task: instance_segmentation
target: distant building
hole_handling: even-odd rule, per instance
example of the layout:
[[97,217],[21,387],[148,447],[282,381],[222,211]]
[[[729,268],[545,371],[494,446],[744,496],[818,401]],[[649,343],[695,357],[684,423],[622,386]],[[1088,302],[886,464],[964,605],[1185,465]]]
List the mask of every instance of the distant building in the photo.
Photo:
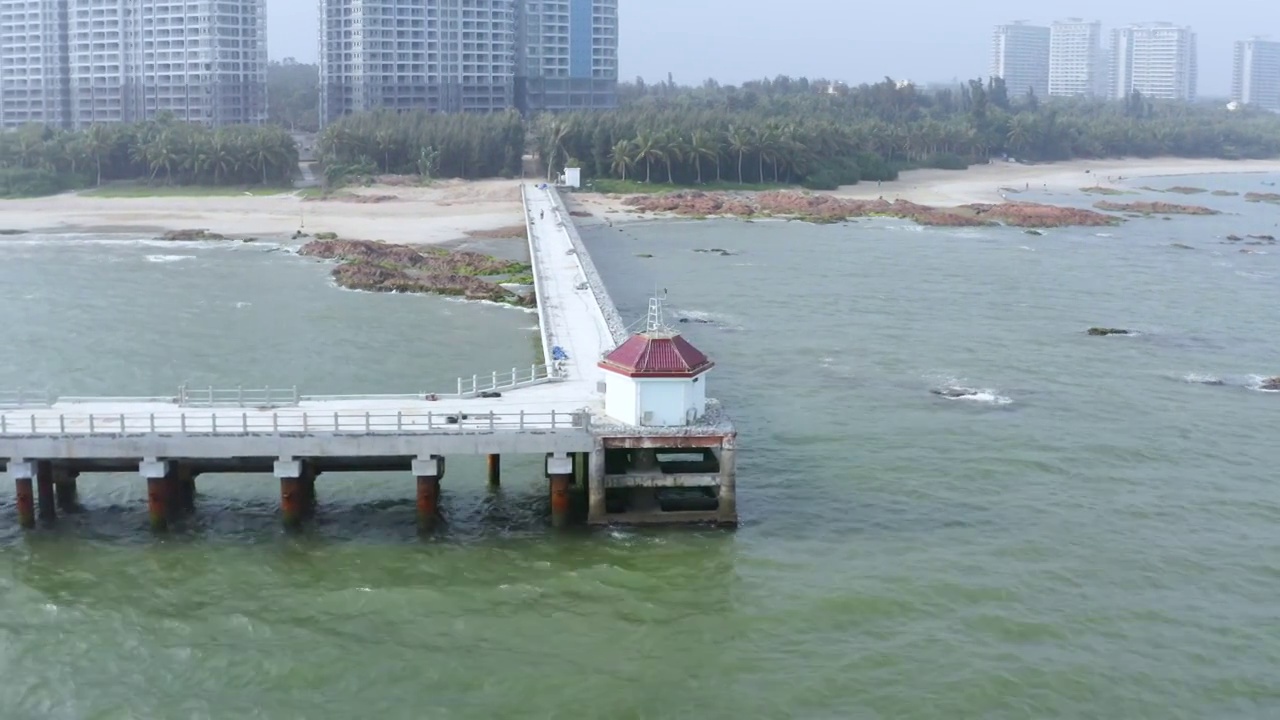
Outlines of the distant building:
[[1106,68],[1102,47],[1102,27],[1100,22],[1088,22],[1078,18],[1054,22],[1050,29],[1050,39],[1048,95],[1062,97],[1085,96],[1102,96],[1106,91]]
[[618,76],[618,0],[516,0],[517,12],[516,82],[517,106],[523,111],[614,108],[617,103],[616,95]]
[[1026,95],[1029,91],[1042,98],[1049,94],[1050,28],[1018,23],[997,26],[994,31],[992,53],[991,76],[1003,78],[1010,98],[1016,98]]
[[616,107],[618,28],[618,0],[320,0],[321,122],[326,123],[345,114],[382,108],[444,112],[489,112],[515,108],[526,111]]
[[1196,35],[1189,27],[1181,27],[1168,23],[1151,23],[1116,29],[1112,33],[1109,95],[1114,98],[1125,98],[1135,90],[1150,98],[1173,100],[1195,101],[1197,93],[1198,68]]
[[58,127],[82,128],[95,123],[137,122],[170,112],[179,120],[209,125],[256,124],[266,121],[266,69],[265,0],[161,2],[134,0],[0,0],[0,124],[11,128],[31,121]]
[[1280,111],[1280,42],[1255,39],[1235,42],[1232,91],[1231,100],[1238,103],[1259,107],[1274,111]]

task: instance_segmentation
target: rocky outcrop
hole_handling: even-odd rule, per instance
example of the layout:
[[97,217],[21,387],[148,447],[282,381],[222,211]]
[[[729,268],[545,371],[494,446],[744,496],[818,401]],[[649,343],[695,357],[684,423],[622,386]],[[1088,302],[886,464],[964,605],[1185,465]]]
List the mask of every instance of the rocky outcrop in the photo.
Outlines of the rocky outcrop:
[[664,212],[689,217],[729,216],[747,218],[766,216],[787,218],[819,223],[834,223],[860,217],[891,217],[911,220],[926,226],[962,227],[1005,225],[1036,228],[1075,225],[1094,226],[1118,224],[1119,219],[1089,210],[1028,203],[979,204],[943,209],[902,200],[863,200],[843,199],[828,195],[783,191],[747,193],[707,192],[689,190],[655,195],[632,196],[622,201],[637,212]]
[[1207,207],[1158,202],[1149,202],[1141,201],[1129,203],[1120,203],[1109,201],[1099,201],[1093,205],[1099,209],[1114,212],[1127,212],[1140,213],[1146,215],[1158,214],[1165,215],[1219,215],[1220,211]]
[[1262,379],[1259,385],[1259,389],[1269,391],[1280,392],[1280,376],[1273,376],[1271,377]]
[[1118,328],[1092,327],[1087,331],[1087,335],[1094,336],[1131,335],[1134,333],[1130,330]]
[[433,248],[423,252],[409,246],[361,240],[312,240],[299,250],[300,255],[340,261],[344,263],[334,269],[333,276],[340,286],[352,289],[380,292],[430,293],[507,303],[522,306],[533,306],[537,300],[511,291],[483,277],[502,277],[530,271],[529,265],[468,251],[451,251]]
[[203,229],[184,229],[180,230],[167,231],[157,239],[167,241],[179,242],[202,241],[220,241],[229,239],[226,236]]
[[1274,193],[1262,193],[1248,192],[1244,197],[1247,202],[1263,202],[1275,204],[1280,204],[1280,194]]

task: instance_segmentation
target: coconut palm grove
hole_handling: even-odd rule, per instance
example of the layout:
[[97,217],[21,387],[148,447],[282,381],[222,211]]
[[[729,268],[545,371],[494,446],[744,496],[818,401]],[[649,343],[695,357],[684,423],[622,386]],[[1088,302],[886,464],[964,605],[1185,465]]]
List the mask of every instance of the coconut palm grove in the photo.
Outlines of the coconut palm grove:
[[[317,145],[319,161],[329,182],[384,173],[471,179],[519,176],[525,153],[537,155],[549,177],[566,166],[578,167],[596,185],[732,185],[797,184],[820,190],[867,180],[893,180],[900,170],[921,167],[959,169],[1000,156],[1035,161],[1132,156],[1255,158],[1280,156],[1280,115],[1245,107],[1153,101],[1137,93],[1121,101],[1011,96],[1000,79],[974,80],[952,87],[925,89],[891,80],[851,87],[820,81],[782,77],[730,87],[708,81],[700,86],[622,84],[618,109],[525,117],[513,112],[489,115],[453,115],[384,111],[347,116],[323,128]],[[284,125],[296,127],[298,117],[318,117],[314,92],[280,92],[272,113],[278,125],[213,129],[176,122],[171,116],[132,125],[98,125],[76,132],[33,126],[0,135],[0,196],[37,195],[125,180],[154,185],[283,186],[297,173],[298,149]],[[296,72],[272,85],[307,82],[305,74]]]

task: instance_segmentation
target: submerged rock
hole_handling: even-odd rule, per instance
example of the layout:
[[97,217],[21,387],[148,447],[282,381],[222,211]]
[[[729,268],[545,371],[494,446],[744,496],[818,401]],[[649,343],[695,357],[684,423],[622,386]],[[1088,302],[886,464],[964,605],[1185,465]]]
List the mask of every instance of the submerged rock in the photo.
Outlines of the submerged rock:
[[189,241],[227,240],[226,236],[203,229],[183,229],[179,230],[167,231],[158,239],[166,241],[182,242]]
[[935,395],[951,399],[970,397],[974,397],[980,394],[980,391],[970,388],[966,388],[946,387],[948,388],[932,389],[930,392]]
[[1024,231],[1025,234],[1037,236],[1043,236],[1045,232],[1038,230],[1032,229],[1028,229]]
[[1265,378],[1260,382],[1259,387],[1260,389],[1270,391],[1280,391],[1280,376],[1274,376]]
[[1093,327],[1088,329],[1087,334],[1091,336],[1131,335],[1135,333],[1126,329],[1117,328]]
[[1120,203],[1104,200],[1093,204],[1097,209],[1115,212],[1133,212],[1148,215],[1156,214],[1169,215],[1175,214],[1188,215],[1219,215],[1220,211],[1207,207],[1159,202],[1148,202],[1142,201],[1127,203]]
[[1177,249],[1194,250],[1194,247],[1183,243],[1172,243],[1170,246]]

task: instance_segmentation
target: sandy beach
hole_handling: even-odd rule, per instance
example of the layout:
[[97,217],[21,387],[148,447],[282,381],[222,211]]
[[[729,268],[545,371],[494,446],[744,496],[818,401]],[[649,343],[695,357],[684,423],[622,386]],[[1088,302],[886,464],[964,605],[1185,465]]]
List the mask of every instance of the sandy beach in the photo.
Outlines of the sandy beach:
[[[307,200],[302,195],[108,198],[69,194],[41,198],[0,201],[0,229],[60,233],[113,232],[150,233],[199,228],[231,236],[288,237],[301,228],[309,233],[333,232],[342,237],[414,244],[432,244],[466,239],[469,235],[521,225],[519,180],[447,181],[424,187],[378,185],[345,191],[346,196],[381,196],[380,202],[355,202],[354,198]],[[1027,188],[1052,193],[1073,193],[1090,186],[1133,187],[1141,178],[1224,173],[1280,173],[1280,159],[1235,161],[1164,158],[1154,159],[1080,161],[1035,165],[996,162],[962,171],[924,170],[903,172],[898,181],[844,187],[828,194],[847,199],[903,199],[927,205],[949,207],[973,203],[998,203]],[[571,198],[575,210],[609,222],[641,220],[622,203],[625,196],[578,193]]]
[[[921,170],[903,172],[897,181],[879,183],[867,182],[824,193],[846,199],[872,200],[882,197],[887,200],[901,199],[937,207],[953,207],[975,203],[996,203],[1017,199],[1016,192],[1031,189],[1052,193],[1077,193],[1081,188],[1097,186],[1121,188],[1144,184],[1140,179],[1191,175],[1245,173],[1280,173],[1280,159],[1231,161],[1208,159],[1157,158],[1153,159],[1083,160],[1048,164],[1026,165],[998,161],[991,164],[974,166],[965,171]],[[577,194],[572,197],[576,208],[611,222],[640,220],[621,203],[624,196]]]
[[201,229],[230,236],[288,237],[301,228],[308,233],[333,232],[342,237],[414,244],[432,244],[464,239],[470,233],[481,233],[522,224],[518,180],[491,180],[472,182],[448,180],[425,187],[377,186],[348,190],[352,196],[384,196],[381,202],[357,202],[350,199],[307,200],[295,193],[266,196],[247,196],[105,198],[72,194],[30,199],[0,201],[0,229],[53,233],[123,232],[158,235],[168,230]]

